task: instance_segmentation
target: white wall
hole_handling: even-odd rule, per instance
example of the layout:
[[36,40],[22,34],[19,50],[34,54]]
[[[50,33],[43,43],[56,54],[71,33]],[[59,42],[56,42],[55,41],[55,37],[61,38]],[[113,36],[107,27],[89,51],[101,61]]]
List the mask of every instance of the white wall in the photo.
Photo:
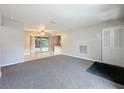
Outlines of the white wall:
[[[0,65],[2,63],[2,50],[0,46]],[[0,15],[0,26],[1,26],[2,20],[1,19],[2,19],[2,16]],[[2,75],[2,73],[1,73],[1,66],[0,66],[0,79]],[[1,42],[1,39],[0,39],[0,42]],[[1,45],[0,45],[1,46]]]
[[13,20],[8,19],[4,18],[4,25],[2,26],[0,26],[0,54],[1,58],[0,59],[1,59],[0,66],[4,66],[12,64],[21,63],[19,62],[24,62],[24,42],[23,38],[24,40],[24,35],[23,24],[20,23]]
[[[63,39],[62,42],[62,50],[63,54],[73,56],[82,58],[90,60],[99,61],[103,60],[102,59],[101,50],[101,33],[104,28],[115,26],[122,24],[122,21],[121,20],[117,20],[115,21],[111,21],[100,24],[97,24],[93,26],[86,28],[82,28],[72,31],[65,32],[65,36],[61,39]],[[88,45],[88,52],[87,54],[83,54],[79,52],[79,46],[82,45]]]

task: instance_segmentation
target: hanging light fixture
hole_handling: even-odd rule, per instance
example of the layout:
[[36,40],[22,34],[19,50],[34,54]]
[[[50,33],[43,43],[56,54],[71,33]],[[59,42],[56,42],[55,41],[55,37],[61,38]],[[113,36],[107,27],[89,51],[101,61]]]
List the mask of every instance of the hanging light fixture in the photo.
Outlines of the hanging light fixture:
[[46,29],[45,31],[45,27],[46,26],[42,25],[38,27],[38,34],[39,36],[43,36],[47,37],[51,35],[49,32],[48,33]]
[[44,30],[41,30],[40,35],[44,36],[45,34]]

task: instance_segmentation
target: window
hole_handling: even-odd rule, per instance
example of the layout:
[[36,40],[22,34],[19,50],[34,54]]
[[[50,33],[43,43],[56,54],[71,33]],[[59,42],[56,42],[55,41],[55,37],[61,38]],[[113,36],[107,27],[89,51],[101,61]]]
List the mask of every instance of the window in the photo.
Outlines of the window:
[[49,49],[49,42],[48,37],[35,37],[35,48],[39,48],[43,51],[48,51]]

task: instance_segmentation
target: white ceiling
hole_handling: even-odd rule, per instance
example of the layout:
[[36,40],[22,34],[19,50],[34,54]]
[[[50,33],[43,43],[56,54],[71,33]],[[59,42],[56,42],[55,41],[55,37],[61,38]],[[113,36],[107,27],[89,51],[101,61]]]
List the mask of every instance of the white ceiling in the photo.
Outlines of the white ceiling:
[[70,4],[62,5],[59,4],[55,5],[44,5],[38,4],[40,5],[0,5],[0,12],[1,12],[3,16],[19,21],[24,23],[25,24],[25,28],[28,29],[32,30],[38,27],[40,24],[45,25],[45,29],[55,30],[62,31],[68,31],[73,29],[77,29],[81,27],[84,27],[107,21],[111,20],[115,20],[118,19],[123,18],[124,14],[123,7],[124,9],[123,5],[82,5],[84,4],[76,5],[68,5]]

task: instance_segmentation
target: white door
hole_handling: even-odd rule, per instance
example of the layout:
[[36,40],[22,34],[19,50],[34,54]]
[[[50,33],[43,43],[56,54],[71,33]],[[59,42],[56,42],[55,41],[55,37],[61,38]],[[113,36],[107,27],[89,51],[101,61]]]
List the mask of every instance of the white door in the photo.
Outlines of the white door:
[[122,26],[117,26],[119,27],[114,27],[106,29],[103,30],[102,35],[102,59],[103,63],[112,64],[112,65],[116,65],[124,67],[124,27]]

